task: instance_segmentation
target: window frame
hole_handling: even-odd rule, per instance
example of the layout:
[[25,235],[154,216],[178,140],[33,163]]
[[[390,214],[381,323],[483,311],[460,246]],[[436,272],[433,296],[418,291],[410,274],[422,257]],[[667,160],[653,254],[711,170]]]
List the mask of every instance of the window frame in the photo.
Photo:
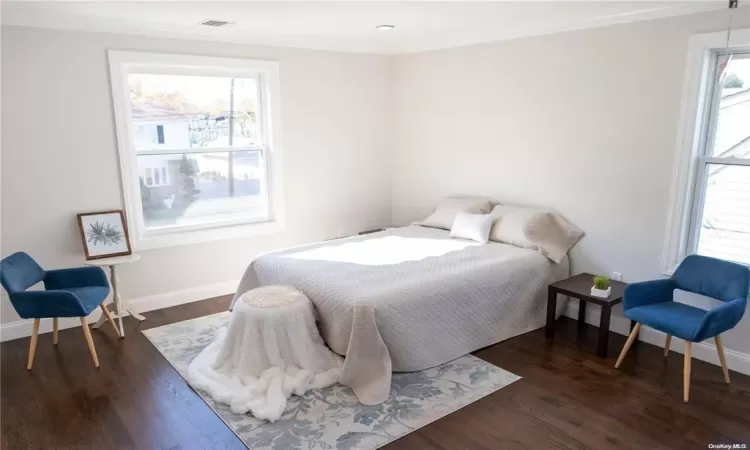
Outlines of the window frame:
[[[279,74],[277,61],[228,58],[109,50],[108,55],[123,196],[128,224],[135,249],[142,250],[238,237],[279,232],[283,230],[283,195],[281,179],[281,151]],[[136,150],[128,81],[128,73],[145,73],[183,75],[218,76],[257,79],[259,89],[258,110],[259,145],[250,147],[180,149],[176,150]],[[270,217],[261,219],[244,219],[157,229],[146,229],[143,217],[137,160],[137,155],[180,153],[242,152],[243,151],[260,151],[266,170],[266,184]]]
[[750,29],[732,30],[728,41],[727,31],[694,35],[689,43],[678,131],[678,143],[676,151],[671,192],[672,203],[668,214],[666,236],[662,260],[663,274],[671,275],[682,260],[697,250],[700,222],[702,218],[706,188],[706,168],[711,164],[734,165],[750,165],[750,160],[738,158],[720,158],[712,156],[713,136],[718,113],[716,102],[721,100],[713,95],[718,84],[715,73],[717,55],[750,51]]

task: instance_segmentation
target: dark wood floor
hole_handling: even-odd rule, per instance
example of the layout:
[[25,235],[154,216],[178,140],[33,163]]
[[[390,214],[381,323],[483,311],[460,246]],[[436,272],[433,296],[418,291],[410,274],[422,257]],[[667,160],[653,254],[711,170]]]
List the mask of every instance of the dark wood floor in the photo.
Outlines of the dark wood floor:
[[[698,361],[693,362],[692,403],[682,404],[682,355],[674,353],[666,360],[661,357],[661,349],[641,343],[634,347],[621,371],[613,369],[614,357],[625,339],[613,334],[610,340],[610,357],[604,361],[579,346],[593,346],[597,329],[588,326],[580,343],[576,341],[576,322],[564,318],[559,321],[555,343],[547,343],[541,329],[476,352],[477,356],[523,377],[523,379],[388,445],[386,449],[583,449],[638,448],[707,449],[709,444],[750,444],[750,378],[733,372],[733,385],[723,384],[720,368]],[[129,449],[239,449],[245,447],[138,331],[225,310],[230,298],[222,297],[145,314],[149,320],[141,324],[130,318],[125,319],[127,339],[118,340],[107,326],[93,333],[102,367],[94,369],[80,329],[61,330],[57,349],[52,345],[50,333],[40,336],[33,372],[24,370],[29,339],[14,340],[0,345],[2,449],[60,449],[64,448]]]

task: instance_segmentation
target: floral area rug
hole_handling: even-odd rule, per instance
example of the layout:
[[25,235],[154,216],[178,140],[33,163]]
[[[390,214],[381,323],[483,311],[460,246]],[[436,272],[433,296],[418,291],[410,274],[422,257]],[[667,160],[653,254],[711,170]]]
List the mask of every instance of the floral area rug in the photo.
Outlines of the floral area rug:
[[[361,405],[350,388],[339,384],[324,389],[312,390],[301,397],[292,396],[283,417],[274,423],[259,420],[250,415],[237,415],[231,412],[229,406],[213,402],[210,396],[197,391],[204,400],[250,449],[375,449],[430,423],[521,378],[473,356],[467,355],[443,365],[422,371],[409,373],[393,373],[390,399],[380,405],[370,406]],[[191,360],[212,341],[217,331],[228,323],[229,311],[143,331],[146,336],[183,377]]]

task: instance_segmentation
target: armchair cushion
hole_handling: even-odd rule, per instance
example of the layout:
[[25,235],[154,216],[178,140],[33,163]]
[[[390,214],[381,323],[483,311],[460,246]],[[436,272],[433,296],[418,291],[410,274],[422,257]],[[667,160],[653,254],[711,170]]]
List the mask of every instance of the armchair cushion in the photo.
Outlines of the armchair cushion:
[[82,307],[83,316],[90,314],[95,309],[106,299],[110,292],[109,287],[99,286],[87,286],[89,287],[70,288],[63,291],[69,292],[76,296]]
[[83,311],[83,307],[74,294],[69,292],[59,291],[27,291],[25,292],[15,293],[10,295],[10,300],[19,316],[24,319],[33,318],[66,317],[79,317],[84,316]]
[[691,306],[671,301],[665,302],[641,306],[625,310],[625,315],[632,320],[663,332],[689,341],[693,341],[702,322],[708,311]]
[[75,268],[52,270],[47,271],[44,280],[45,288],[49,290],[62,290],[70,288],[89,287],[93,286],[102,287],[109,287],[108,280],[103,270],[99,267],[79,267]]

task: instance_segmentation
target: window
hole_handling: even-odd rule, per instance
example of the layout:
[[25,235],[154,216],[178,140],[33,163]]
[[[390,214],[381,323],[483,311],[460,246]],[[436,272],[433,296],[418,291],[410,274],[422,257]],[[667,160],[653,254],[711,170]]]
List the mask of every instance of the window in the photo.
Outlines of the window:
[[124,194],[131,229],[135,230],[134,245],[145,248],[206,240],[277,229],[280,224],[280,191],[278,159],[278,77],[275,62],[111,51],[110,55],[113,95],[118,134]]
[[146,186],[153,186],[154,182],[153,175],[153,169],[149,168],[145,168],[145,182]]
[[683,145],[679,147],[678,161],[683,173],[677,173],[676,188],[676,203],[673,207],[670,240],[667,244],[665,256],[665,268],[669,273],[686,255],[695,253],[750,265],[750,30],[740,30],[732,34],[742,45],[726,45],[726,32],[698,36],[691,41],[691,58],[686,89],[687,99],[682,121]]
[[[167,171],[166,167],[160,167],[154,168],[150,167],[146,167],[142,169],[142,175],[139,177],[147,187],[164,186],[171,186],[167,177]],[[144,190],[141,186],[142,193]]]
[[157,133],[157,141],[160,145],[165,143],[164,136],[164,126],[162,125],[157,125],[156,129]]
[[694,222],[690,247],[696,249],[696,253],[750,265],[750,51],[713,54],[712,63],[715,67],[714,81],[708,93],[707,103],[709,107],[708,120],[704,121],[706,128],[703,134],[702,150],[698,157],[696,185],[698,190],[694,196]]

